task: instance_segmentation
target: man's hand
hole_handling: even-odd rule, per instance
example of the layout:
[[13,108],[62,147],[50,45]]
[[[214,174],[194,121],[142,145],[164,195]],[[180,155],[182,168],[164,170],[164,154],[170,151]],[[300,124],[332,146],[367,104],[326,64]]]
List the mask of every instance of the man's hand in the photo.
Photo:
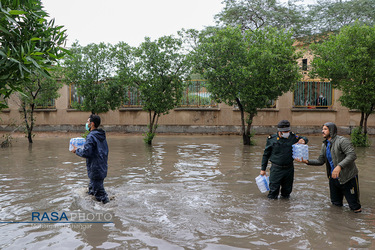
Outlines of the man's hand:
[[75,153],[76,153],[77,147],[76,148],[73,144],[72,147],[73,145],[73,150],[70,152]]
[[295,158],[296,161],[302,163],[308,164],[308,160],[304,160],[303,158],[299,159],[300,158]]
[[264,176],[265,174],[266,176],[266,171],[262,170],[260,171],[260,175]]
[[340,167],[339,165],[335,167],[332,173],[332,178],[337,179],[339,176],[339,174],[341,170],[341,165]]
[[305,144],[305,140],[301,138],[300,140],[299,138],[298,144]]

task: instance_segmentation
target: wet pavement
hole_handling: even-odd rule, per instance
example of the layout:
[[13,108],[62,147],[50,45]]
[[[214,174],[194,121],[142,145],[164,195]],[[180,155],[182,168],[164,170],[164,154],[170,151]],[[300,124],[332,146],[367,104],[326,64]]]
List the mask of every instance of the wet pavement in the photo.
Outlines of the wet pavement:
[[[25,138],[18,138],[10,148],[0,149],[0,249],[7,249],[177,249],[343,249],[354,248],[375,249],[375,201],[373,188],[375,184],[375,147],[356,149],[363,213],[355,214],[349,210],[346,201],[342,209],[330,205],[328,185],[324,166],[312,166],[296,163],[294,188],[290,199],[268,200],[265,193],[260,193],[254,180],[259,174],[266,136],[256,136],[257,146],[243,146],[240,136],[157,136],[151,148],[144,144],[142,136],[109,136],[108,141],[110,151],[108,176],[105,181],[105,187],[112,201],[104,205],[93,200],[86,192],[87,178],[85,160],[68,151],[70,137],[34,138],[34,143],[30,148]],[[309,135],[310,158],[316,158],[320,151],[322,137]]]

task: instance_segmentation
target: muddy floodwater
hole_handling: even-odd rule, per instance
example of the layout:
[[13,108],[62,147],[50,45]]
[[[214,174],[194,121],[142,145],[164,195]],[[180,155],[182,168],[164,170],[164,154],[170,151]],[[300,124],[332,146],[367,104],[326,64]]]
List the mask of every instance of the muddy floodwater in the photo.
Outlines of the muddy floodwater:
[[[343,208],[334,207],[330,204],[328,184],[324,166],[307,166],[296,162],[294,188],[290,199],[268,200],[265,193],[261,193],[256,185],[255,178],[259,175],[261,159],[267,136],[256,136],[257,146],[242,146],[240,136],[157,136],[152,147],[144,145],[142,136],[108,136],[108,141],[110,150],[108,176],[105,180],[105,187],[112,200],[104,205],[93,200],[85,191],[88,183],[85,160],[68,151],[70,137],[66,136],[52,137],[34,137],[34,143],[30,148],[25,138],[17,138],[12,147],[0,149],[0,249],[196,249],[375,249],[375,159],[375,138],[371,138],[373,147],[356,149],[363,212],[359,215],[351,212],[346,202]],[[322,137],[309,135],[310,158],[316,158],[320,151]]]

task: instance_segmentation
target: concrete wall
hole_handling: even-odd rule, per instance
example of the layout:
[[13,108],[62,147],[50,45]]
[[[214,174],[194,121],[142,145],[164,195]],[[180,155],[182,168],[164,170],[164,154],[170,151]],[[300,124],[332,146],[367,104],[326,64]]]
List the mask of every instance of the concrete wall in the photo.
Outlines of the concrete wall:
[[[293,108],[293,93],[289,92],[280,97],[276,102],[276,108],[265,109],[259,111],[253,122],[254,130],[259,134],[275,132],[275,127],[279,120],[287,119],[291,122],[293,130],[300,133],[320,133],[322,124],[328,121],[336,123],[341,133],[349,133],[352,128],[359,125],[360,117],[360,112],[353,112],[344,107],[337,101],[341,94],[339,90],[334,90],[334,101],[332,109],[303,109]],[[180,108],[173,110],[168,114],[160,117],[158,131],[160,133],[212,133],[216,134],[239,133],[241,122],[240,112],[232,107],[223,104],[219,104],[218,108],[206,108],[198,109]],[[69,108],[69,88],[65,85],[60,91],[61,96],[56,101],[56,109],[48,110],[38,110],[35,115],[36,119],[36,127],[34,131],[83,131],[85,123],[90,113],[77,111]],[[147,112],[140,109],[126,108],[109,112],[105,114],[99,114],[102,118],[102,123],[107,131],[128,132],[142,133],[147,129],[148,117]],[[8,102],[9,108],[0,113],[0,130],[8,131],[13,129],[12,124],[22,124],[23,120],[21,114],[15,94]],[[375,134],[375,115],[371,115],[368,120],[369,134]]]

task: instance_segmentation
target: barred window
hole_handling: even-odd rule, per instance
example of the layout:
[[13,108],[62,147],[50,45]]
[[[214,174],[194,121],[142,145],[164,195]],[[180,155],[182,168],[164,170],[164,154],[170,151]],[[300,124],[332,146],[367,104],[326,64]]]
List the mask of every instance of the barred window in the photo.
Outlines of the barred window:
[[183,96],[181,102],[180,107],[217,107],[217,103],[214,102],[211,97],[211,93],[207,91],[207,84],[205,80],[189,80],[184,83],[185,87],[183,92]]
[[317,108],[324,109],[331,108],[333,103],[333,92],[332,83],[328,82],[304,81],[306,82],[298,82],[296,88],[294,92],[294,107],[301,108]]
[[53,99],[50,99],[43,103],[39,103],[36,107],[36,109],[55,109],[56,107],[55,103],[55,99],[51,98]]
[[82,104],[84,99],[84,98],[78,95],[77,86],[74,84],[70,84],[70,88],[69,86],[70,92],[69,107],[72,108],[74,104]]
[[276,108],[276,100],[270,100],[268,103],[267,108]]
[[140,95],[140,93],[138,89],[134,87],[128,87],[126,93],[126,99],[127,101],[121,106],[123,107],[130,108],[134,107],[134,108],[138,107],[142,107],[142,101]]

